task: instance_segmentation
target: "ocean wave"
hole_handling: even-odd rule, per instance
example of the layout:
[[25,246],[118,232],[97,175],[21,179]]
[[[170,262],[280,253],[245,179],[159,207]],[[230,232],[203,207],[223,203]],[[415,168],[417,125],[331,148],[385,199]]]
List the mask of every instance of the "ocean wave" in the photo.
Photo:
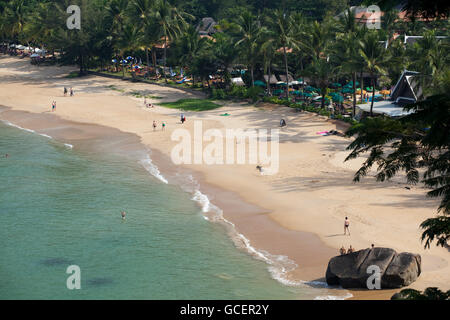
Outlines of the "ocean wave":
[[145,159],[140,160],[140,162],[145,169],[152,175],[161,181],[166,184],[168,184],[168,180],[161,174],[157,166],[154,164],[153,163],[151,159],[147,154]]
[[[21,127],[22,126],[17,125],[6,120],[0,120],[7,125],[14,127],[19,129],[30,133],[37,134],[44,137],[49,139],[54,140],[53,137],[44,133],[40,133],[35,131],[35,130],[30,129]],[[70,149],[73,149],[73,145],[67,143],[63,143],[64,145],[65,146]]]
[[255,258],[268,264],[268,269],[271,275],[271,277],[284,285],[293,287],[310,286],[323,288],[327,288],[328,286],[325,282],[313,281],[291,280],[288,278],[288,274],[299,266],[297,264],[286,256],[280,255],[275,255],[263,250],[258,250],[252,246],[249,239],[242,234],[238,232],[234,224],[230,221],[223,217],[223,211],[218,207],[211,203],[207,195],[203,194],[198,187],[198,182],[197,184],[191,175],[189,179],[196,187],[193,193],[192,200],[196,202],[200,205],[204,219],[211,222],[215,222],[224,223],[228,228],[231,238],[236,246],[245,250]]
[[0,120],[7,125],[23,130],[31,133],[36,133],[35,131],[30,129],[24,128],[15,124],[12,123],[6,120]]
[[354,296],[350,293],[345,294],[347,295],[340,296],[330,295],[322,296],[318,296],[313,299],[315,300],[345,300],[353,297]]

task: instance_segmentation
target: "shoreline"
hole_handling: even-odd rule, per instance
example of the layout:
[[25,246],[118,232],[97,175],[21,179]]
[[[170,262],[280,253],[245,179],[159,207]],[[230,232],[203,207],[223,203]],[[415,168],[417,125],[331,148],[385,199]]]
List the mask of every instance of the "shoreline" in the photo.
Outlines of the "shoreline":
[[[328,288],[323,277],[310,280],[298,280],[304,277],[315,277],[317,271],[310,272],[318,267],[317,260],[326,259],[328,255],[316,254],[321,250],[320,246],[326,247],[316,235],[305,232],[295,232],[283,229],[267,216],[267,210],[244,202],[237,194],[206,183],[201,173],[184,168],[180,170],[173,165],[167,165],[170,159],[157,150],[148,150],[148,158],[157,172],[153,172],[144,166],[139,158],[147,147],[137,135],[95,124],[85,124],[63,119],[53,114],[40,115],[24,111],[18,111],[12,110],[8,107],[0,106],[0,120],[7,125],[60,142],[71,149],[75,148],[81,150],[93,152],[115,152],[141,164],[160,183],[167,183],[175,185],[192,196],[191,200],[197,203],[203,214],[204,218],[212,223],[218,223],[222,225],[237,249],[242,250],[254,258],[265,263],[272,278],[284,286],[308,286],[330,290],[329,294],[321,297],[336,299],[347,299],[355,296],[347,290],[340,288]],[[263,229],[266,236],[268,230],[272,229],[272,233],[282,234],[284,239],[290,245],[300,249],[298,257],[302,258],[306,257],[317,263],[312,263],[306,267],[297,265],[290,257],[259,249],[248,237],[248,233],[239,231],[244,224],[246,215],[253,216],[261,216],[259,223],[251,225]],[[109,148],[98,149],[106,139],[113,137],[113,144],[119,149],[114,151]],[[178,180],[178,176],[193,177],[194,188]],[[213,195],[214,203],[209,198]],[[331,252],[335,251],[331,248],[327,248]],[[294,277],[289,274],[293,271]]]
[[[215,110],[197,113],[185,112],[189,120],[198,119],[204,120],[205,128],[268,128],[276,126],[280,117],[287,118],[288,126],[280,136],[280,151],[282,166],[278,175],[274,177],[257,175],[254,166],[197,166],[193,165],[171,168],[168,153],[172,146],[167,137],[170,133],[152,132],[150,126],[152,120],[166,121],[169,130],[178,126],[178,110],[159,107],[150,110],[140,107],[142,100],[108,90],[108,84],[124,87],[120,80],[110,81],[90,76],[82,79],[66,79],[62,78],[71,68],[43,67],[32,67],[25,61],[0,56],[0,61],[7,61],[6,71],[0,70],[0,83],[5,83],[4,89],[0,88],[0,95],[6,100],[4,104],[16,111],[26,111],[42,116],[50,114],[48,105],[50,98],[58,100],[57,116],[64,120],[91,125],[100,125],[139,136],[141,143],[151,148],[151,159],[165,175],[181,170],[193,172],[204,193],[213,204],[223,209],[225,217],[235,223],[242,234],[246,235],[254,246],[271,253],[286,256],[295,261],[299,267],[289,275],[290,279],[316,280],[323,278],[329,258],[337,255],[339,246],[351,244],[358,250],[369,246],[373,240],[377,246],[392,247],[398,251],[419,252],[423,257],[424,272],[412,287],[420,289],[426,286],[448,286],[448,255],[442,247],[424,251],[418,239],[418,221],[435,212],[434,202],[425,199],[424,191],[418,186],[406,192],[401,181],[381,184],[370,180],[356,185],[351,183],[351,177],[357,164],[342,164],[344,149],[348,142],[345,138],[329,137],[317,137],[314,132],[326,129],[336,129],[336,124],[325,121],[322,117],[305,114],[295,114],[287,108],[258,108],[233,104]],[[186,96],[175,89],[138,84],[131,89],[164,96],[163,100],[147,100],[157,105],[161,101],[173,101]],[[388,299],[393,295],[387,291],[375,292],[347,290],[357,298],[370,299],[384,295],[382,299]],[[354,232],[351,237],[342,237],[341,221],[346,214],[350,216]],[[67,83],[74,84],[77,98],[62,98],[60,88]],[[229,112],[233,116],[226,120],[217,113]],[[188,121],[183,127],[192,129],[192,121]],[[35,79],[40,79],[41,83],[35,83]]]

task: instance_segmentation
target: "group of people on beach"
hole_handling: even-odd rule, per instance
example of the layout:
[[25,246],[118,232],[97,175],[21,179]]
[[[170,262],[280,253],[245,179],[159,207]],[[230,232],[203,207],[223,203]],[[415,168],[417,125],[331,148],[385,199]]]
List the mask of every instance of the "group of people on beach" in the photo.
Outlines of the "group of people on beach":
[[[74,96],[74,92],[72,86],[69,90],[69,92],[70,96]],[[64,89],[64,96],[67,96],[68,90],[65,86]]]
[[343,245],[340,249],[340,254],[342,255],[349,254],[355,252],[355,249],[350,245],[347,251]]
[[[350,254],[351,253],[355,252],[355,249],[350,245],[348,250],[347,251],[343,245],[340,249],[340,255]],[[374,244],[371,244],[371,250],[375,249],[374,248]]]
[[[154,119],[153,124],[153,131],[156,131],[157,127],[157,123]],[[165,130],[166,125],[164,121],[163,121],[161,125],[162,129],[162,131],[166,131]]]

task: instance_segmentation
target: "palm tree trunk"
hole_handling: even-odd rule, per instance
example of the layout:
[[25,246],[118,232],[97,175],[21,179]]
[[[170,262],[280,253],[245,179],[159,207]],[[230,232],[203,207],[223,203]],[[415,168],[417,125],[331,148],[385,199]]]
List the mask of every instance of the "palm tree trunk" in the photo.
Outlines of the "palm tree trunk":
[[271,78],[271,61],[269,61],[268,70],[268,76],[267,87],[269,96],[273,95],[271,93],[271,88],[270,84]]
[[151,52],[152,56],[152,60],[153,66],[155,70],[155,74],[156,72],[156,48],[154,47],[152,47]]
[[370,116],[373,117],[373,107],[374,103],[375,87],[375,77],[373,77],[371,78],[372,86],[372,98],[370,112]]
[[361,98],[361,103],[363,103],[363,70],[361,70],[360,73],[360,89],[361,91],[360,90]]
[[325,99],[326,91],[326,87],[322,87],[321,90],[322,97],[321,102],[321,109],[324,109],[325,105]]
[[146,55],[147,71],[148,73],[149,71],[149,65],[150,67],[149,56],[148,47],[145,47]]
[[353,84],[353,106],[352,115],[353,119],[355,117],[356,109],[356,72],[353,72],[352,76]]
[[123,54],[121,60],[122,67],[123,79],[125,79],[125,70],[124,59]]
[[254,74],[253,65],[250,66],[251,72],[251,77],[252,83],[252,87],[254,87]]
[[167,36],[165,33],[164,39],[165,43],[164,44],[164,66],[163,71],[166,85],[168,83],[166,74],[165,70],[166,72],[166,63],[167,51],[166,53],[167,49]]
[[287,97],[289,101],[289,87],[288,70],[288,65],[287,58],[286,47],[284,44],[283,48],[284,56],[285,67],[286,77],[287,96]]

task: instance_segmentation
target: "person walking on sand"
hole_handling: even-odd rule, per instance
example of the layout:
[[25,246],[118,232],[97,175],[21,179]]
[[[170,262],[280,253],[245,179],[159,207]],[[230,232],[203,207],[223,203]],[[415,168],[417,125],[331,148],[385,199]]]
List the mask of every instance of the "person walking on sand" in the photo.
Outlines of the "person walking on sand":
[[74,92],[71,86],[70,91],[70,96],[74,96]]
[[125,211],[121,211],[122,220],[125,220],[126,212]]
[[347,253],[345,248],[344,247],[343,245],[340,249],[340,255],[345,255]]
[[53,101],[52,104],[52,111],[53,113],[56,109],[56,101]]
[[153,121],[153,131],[155,131],[157,126],[156,121]]
[[345,236],[347,232],[347,230],[349,235],[350,235],[349,226],[349,222],[348,217],[345,217],[344,228],[344,234]]
[[162,131],[165,131],[165,126],[166,126],[165,122],[162,122]]
[[354,250],[350,244],[348,251],[347,249],[347,255],[349,253],[353,253],[354,251]]
[[67,96],[67,89],[68,88],[64,87],[64,96]]

